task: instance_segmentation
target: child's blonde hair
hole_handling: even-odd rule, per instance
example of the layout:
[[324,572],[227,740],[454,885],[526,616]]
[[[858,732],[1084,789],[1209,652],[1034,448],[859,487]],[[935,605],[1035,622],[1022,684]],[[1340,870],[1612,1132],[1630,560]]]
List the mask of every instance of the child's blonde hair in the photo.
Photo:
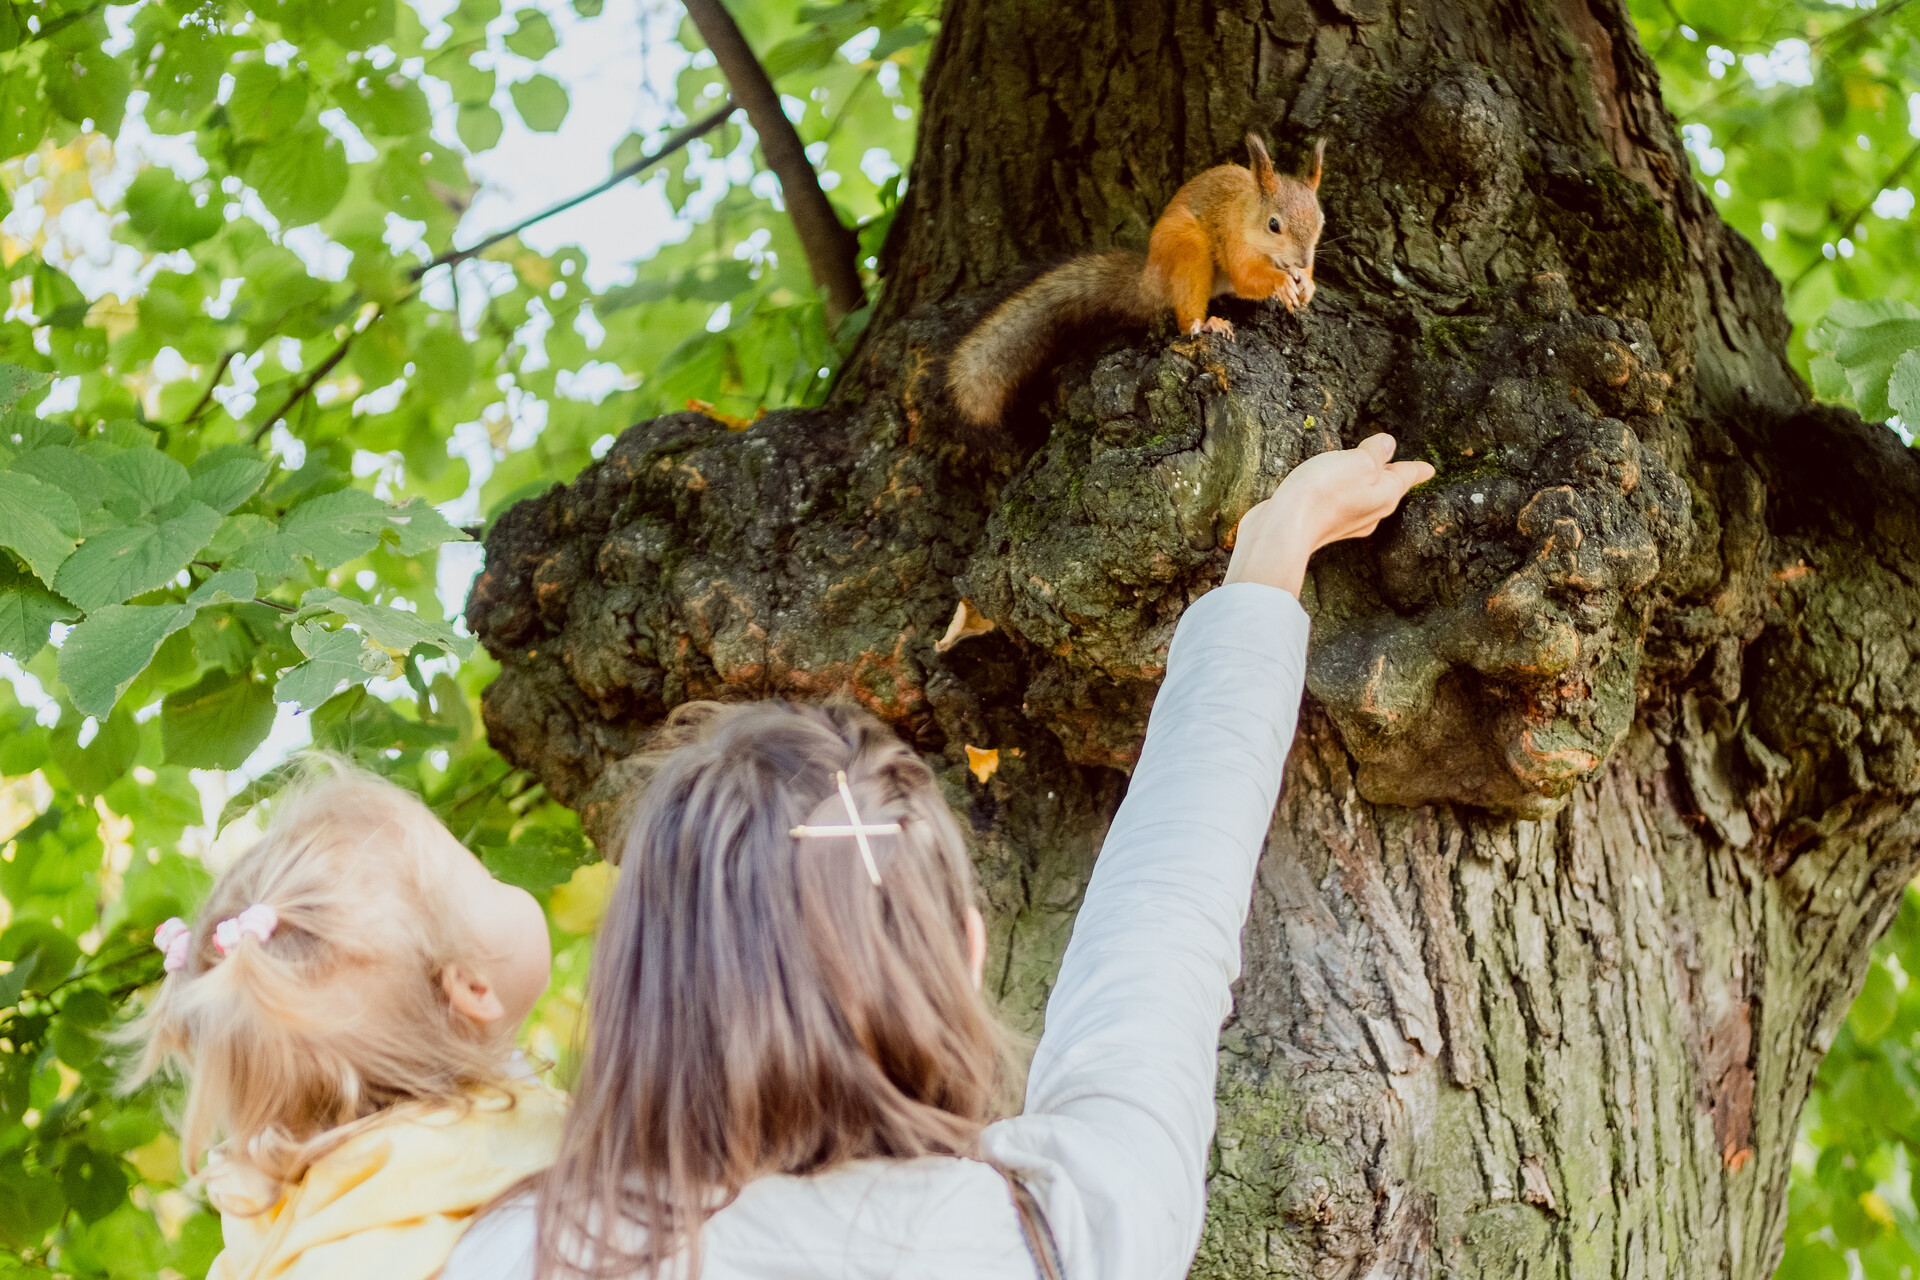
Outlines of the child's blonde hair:
[[[168,1067],[184,1071],[189,1080],[180,1125],[182,1156],[196,1170],[213,1143],[225,1141],[232,1155],[282,1184],[298,1181],[314,1161],[353,1131],[344,1127],[402,1102],[466,1105],[473,1087],[499,1084],[513,1028],[483,1026],[453,1009],[441,979],[447,966],[474,961],[478,942],[456,912],[434,909],[433,840],[452,840],[419,798],[335,758],[314,755],[303,776],[276,799],[266,832],[218,880],[193,925],[182,967],[170,974],[132,1034],[143,1046],[130,1080],[137,1083]],[[266,904],[278,918],[269,938],[242,936],[223,956],[215,930],[255,904]]]

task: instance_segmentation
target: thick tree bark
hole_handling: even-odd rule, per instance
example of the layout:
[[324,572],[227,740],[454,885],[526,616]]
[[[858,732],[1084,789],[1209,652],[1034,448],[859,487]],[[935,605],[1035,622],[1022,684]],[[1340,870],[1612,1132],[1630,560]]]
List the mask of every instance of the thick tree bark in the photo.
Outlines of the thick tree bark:
[[[575,483],[514,509],[494,527],[468,619],[503,667],[485,702],[492,739],[605,834],[651,727],[687,698],[856,697],[922,747],[972,826],[997,929],[990,984],[1014,1024],[1034,1028],[1104,825],[1122,792],[1180,610],[1220,580],[1235,519],[1305,455],[1386,429],[1441,470],[1372,541],[1322,553],[1304,595],[1316,623],[1309,698],[1245,939],[1245,969],[1221,1056],[1221,1123],[1198,1275],[1768,1275],[1778,1258],[1794,1129],[1815,1069],[1916,864],[1920,467],[1887,430],[1811,405],[1788,365],[1778,286],[1695,187],[1632,26],[1614,0],[1093,0],[952,0],[936,52],[910,191],[885,257],[887,292],[860,356],[827,410],[775,413],[741,434],[692,413],[641,423]],[[959,331],[1040,261],[1081,248],[1144,244],[1154,213],[1187,175],[1238,155],[1247,128],[1266,131],[1283,160],[1329,138],[1319,296],[1302,316],[1226,300],[1237,341],[1134,332],[1072,348],[999,437],[962,433],[942,391],[943,358]],[[996,627],[941,654],[933,647],[962,596]],[[967,747],[1000,752],[988,781],[969,775]]]

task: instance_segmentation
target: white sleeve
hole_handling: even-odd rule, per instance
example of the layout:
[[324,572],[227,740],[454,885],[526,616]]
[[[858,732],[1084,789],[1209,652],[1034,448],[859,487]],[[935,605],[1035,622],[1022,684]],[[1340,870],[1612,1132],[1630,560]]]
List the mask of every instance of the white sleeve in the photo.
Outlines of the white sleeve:
[[1292,594],[1266,585],[1236,584],[1215,589],[1189,608],[1178,626],[1137,768],[1096,863],[1047,1011],[1045,1028],[1029,1074],[1025,1115],[992,1127],[987,1152],[1035,1181],[1070,1274],[1114,1280],[1169,1280],[1185,1275],[1198,1242],[1205,1209],[1205,1169],[1213,1131],[1218,1038],[1240,962],[1240,934],[1298,716],[1310,621]]
[[481,1217],[463,1235],[436,1280],[533,1280],[536,1223],[534,1198],[529,1194],[517,1197]]

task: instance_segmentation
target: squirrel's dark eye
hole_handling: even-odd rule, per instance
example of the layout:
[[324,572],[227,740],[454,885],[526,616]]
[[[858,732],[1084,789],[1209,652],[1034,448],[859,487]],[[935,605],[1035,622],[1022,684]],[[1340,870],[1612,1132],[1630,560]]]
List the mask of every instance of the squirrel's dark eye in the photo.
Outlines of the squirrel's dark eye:
[[1272,234],[1278,234],[1280,230],[1280,224],[1277,216],[1269,218],[1268,229]]

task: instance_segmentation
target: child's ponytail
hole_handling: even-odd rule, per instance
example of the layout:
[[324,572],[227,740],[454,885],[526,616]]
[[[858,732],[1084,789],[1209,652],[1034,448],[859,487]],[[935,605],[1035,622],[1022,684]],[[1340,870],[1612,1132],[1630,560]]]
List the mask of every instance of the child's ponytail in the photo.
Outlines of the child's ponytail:
[[431,906],[432,878],[423,842],[433,839],[436,821],[413,795],[337,762],[324,761],[310,778],[281,796],[264,837],[222,876],[195,925],[169,920],[154,935],[166,958],[166,978],[129,1036],[142,1045],[129,1084],[172,1067],[190,1079],[179,1123],[183,1160],[196,1171],[216,1144],[276,1185],[297,1180],[316,1159],[352,1133],[354,1123],[401,1102],[466,1103],[471,1086],[496,1080],[507,1046],[452,1009],[436,975],[473,955],[475,942]]

